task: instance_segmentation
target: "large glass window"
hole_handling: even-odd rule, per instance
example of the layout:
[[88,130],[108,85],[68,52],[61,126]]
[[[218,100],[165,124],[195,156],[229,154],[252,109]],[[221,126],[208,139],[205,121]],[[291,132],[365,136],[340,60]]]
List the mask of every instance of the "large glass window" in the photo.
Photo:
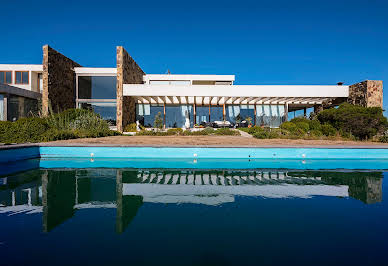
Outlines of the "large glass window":
[[13,95],[10,95],[10,96],[7,101],[8,101],[7,106],[7,120],[11,121],[15,121],[19,119],[19,118],[32,116],[37,114],[38,108],[38,102],[36,99],[32,99]]
[[250,118],[252,124],[254,120],[254,105],[227,105],[226,108],[226,120],[232,122],[232,123],[241,122]]
[[209,106],[196,106],[196,124],[200,125],[201,123],[205,123],[209,122]]
[[116,102],[89,102],[87,103],[79,103],[79,108],[87,109],[92,111],[98,114],[112,126],[116,125]]
[[29,84],[29,72],[27,71],[15,71],[15,83],[18,84]]
[[256,105],[256,125],[260,126],[279,127],[282,122],[284,122],[285,116],[285,106],[283,105],[267,105],[263,104],[265,105]]
[[251,123],[254,123],[254,115],[255,117],[254,105],[240,105],[240,112],[241,120],[244,121],[249,121],[249,119]]
[[191,105],[166,105],[166,127],[171,128],[184,128],[185,126],[186,120],[187,118],[190,125],[190,127],[193,127],[193,106]]
[[116,76],[78,76],[78,99],[116,99],[116,80],[117,80]]
[[211,122],[218,121],[223,121],[223,106],[211,106],[210,111],[210,120]]
[[138,120],[140,124],[146,127],[153,127],[154,125],[155,117],[159,112],[160,114],[162,119],[164,115],[163,106],[164,105],[156,104],[136,104],[136,120]]
[[0,84],[11,84],[12,82],[12,72],[10,71],[0,71]]

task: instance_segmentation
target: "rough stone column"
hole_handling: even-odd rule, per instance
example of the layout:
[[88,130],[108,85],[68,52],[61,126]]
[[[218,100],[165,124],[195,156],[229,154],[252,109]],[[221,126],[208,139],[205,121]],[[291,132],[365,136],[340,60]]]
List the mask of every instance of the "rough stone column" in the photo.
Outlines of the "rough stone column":
[[348,103],[356,105],[360,105],[366,107],[383,107],[383,82],[376,80],[367,80],[362,82],[354,84],[349,87],[349,92]]
[[79,67],[81,66],[77,63],[58,52],[47,45],[43,46],[43,79],[42,102],[42,111],[43,115],[47,115],[49,111],[49,107],[50,103],[54,112],[57,112],[76,107],[76,92],[74,67]]
[[123,95],[123,84],[143,84],[143,78],[144,72],[122,46],[118,46],[116,50],[117,54],[117,118],[116,122],[118,131],[123,132],[124,127],[128,124],[135,122],[136,116],[135,98]]

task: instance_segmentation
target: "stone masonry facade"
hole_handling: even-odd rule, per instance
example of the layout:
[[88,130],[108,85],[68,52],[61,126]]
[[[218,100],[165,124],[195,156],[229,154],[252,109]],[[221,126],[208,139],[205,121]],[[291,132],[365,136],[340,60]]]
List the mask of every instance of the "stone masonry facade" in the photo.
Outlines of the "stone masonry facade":
[[143,76],[145,73],[122,46],[118,46],[117,49],[117,118],[116,122],[118,131],[123,132],[124,127],[128,124],[136,122],[136,111],[135,98],[127,96],[123,96],[123,84],[143,84]]
[[376,80],[367,80],[362,82],[354,84],[349,87],[349,96],[347,102],[356,105],[360,105],[366,107],[383,107],[383,82]]
[[42,111],[43,115],[48,115],[49,111],[49,106],[51,105],[53,112],[59,112],[71,108],[76,108],[76,89],[75,80],[76,76],[74,71],[74,67],[79,67],[81,66],[77,63],[58,52],[47,45],[43,46],[43,81],[42,104]]

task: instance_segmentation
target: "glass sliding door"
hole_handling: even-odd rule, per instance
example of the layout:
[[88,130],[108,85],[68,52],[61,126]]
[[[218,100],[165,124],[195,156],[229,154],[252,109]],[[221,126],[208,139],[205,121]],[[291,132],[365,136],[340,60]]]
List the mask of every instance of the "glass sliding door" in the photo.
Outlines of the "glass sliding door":
[[160,116],[163,120],[164,116],[163,105],[161,104],[136,104],[136,120],[142,125],[149,128],[154,127],[155,116],[156,117],[160,112]]
[[223,121],[223,106],[211,106],[210,109],[210,122],[219,121]]
[[193,106],[191,105],[166,105],[166,127],[169,128],[183,128],[185,127],[186,119],[188,119],[190,124],[190,127],[193,127]]
[[279,127],[282,122],[284,122],[285,116],[285,106],[283,105],[269,105],[264,104],[262,105],[256,105],[256,125],[258,126]]
[[202,123],[208,123],[209,121],[209,106],[196,106],[196,124],[200,125]]

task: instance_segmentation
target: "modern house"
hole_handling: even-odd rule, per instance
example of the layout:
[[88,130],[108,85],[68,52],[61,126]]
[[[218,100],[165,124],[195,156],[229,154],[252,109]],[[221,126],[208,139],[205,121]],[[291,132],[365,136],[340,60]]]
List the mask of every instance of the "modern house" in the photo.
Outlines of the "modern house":
[[[190,127],[206,122],[223,121],[235,122],[249,117],[253,124],[273,127],[277,127],[287,119],[289,112],[313,107],[317,111],[346,102],[369,107],[373,106],[382,107],[383,95],[383,86],[382,81],[367,80],[350,86],[339,84],[329,85],[235,85],[235,75],[200,75],[146,74],[121,45],[117,49],[117,64],[115,68],[95,68],[83,67],[45,44],[43,48],[43,65],[0,65],[0,101],[0,112],[2,120],[15,120],[22,116],[28,115],[29,109],[24,106],[30,99],[38,105],[41,97],[41,111],[47,115],[50,105],[55,112],[71,108],[89,108],[100,114],[105,119],[116,125],[119,131],[123,131],[125,125],[138,121],[146,127],[152,127],[156,115],[160,113],[165,127],[186,127],[189,120]],[[21,94],[27,90],[30,94]]]

